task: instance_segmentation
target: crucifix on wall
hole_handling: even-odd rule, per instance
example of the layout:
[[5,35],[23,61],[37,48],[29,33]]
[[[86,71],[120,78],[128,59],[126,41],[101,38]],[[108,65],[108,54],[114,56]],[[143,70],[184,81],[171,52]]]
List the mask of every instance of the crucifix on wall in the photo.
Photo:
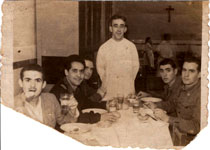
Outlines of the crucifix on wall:
[[168,11],[168,22],[171,22],[171,11],[174,11],[174,7],[173,9],[170,5],[167,9],[166,7],[166,11]]

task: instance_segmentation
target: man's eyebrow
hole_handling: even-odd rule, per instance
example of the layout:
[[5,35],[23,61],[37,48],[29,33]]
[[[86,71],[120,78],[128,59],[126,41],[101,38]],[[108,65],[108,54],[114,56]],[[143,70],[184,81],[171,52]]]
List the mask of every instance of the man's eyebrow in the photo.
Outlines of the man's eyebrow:
[[30,77],[25,77],[22,79],[25,79],[30,80],[28,79],[32,80],[31,79]]
[[74,71],[78,70],[79,69],[73,68],[71,69]]
[[85,68],[95,68],[93,67],[85,66],[87,67]]
[[168,68],[160,68],[160,70],[167,70],[172,69],[170,67]]
[[35,78],[35,80],[42,80],[42,78]]
[[189,69],[189,71],[196,71],[196,69]]

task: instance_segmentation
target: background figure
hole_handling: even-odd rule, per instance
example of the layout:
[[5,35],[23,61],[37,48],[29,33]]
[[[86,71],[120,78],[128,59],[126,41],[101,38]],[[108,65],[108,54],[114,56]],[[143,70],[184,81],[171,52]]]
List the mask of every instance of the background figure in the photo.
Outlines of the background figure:
[[[158,57],[157,65],[159,66],[159,64],[163,59],[168,58],[174,60],[176,63],[176,48],[175,44],[171,42],[171,35],[169,34],[164,34],[163,37],[163,39],[157,47],[157,49],[156,50],[159,56]],[[159,71],[158,69],[157,74],[159,77]]]
[[152,41],[150,37],[147,37],[145,41],[145,45],[144,52],[145,52],[144,55],[144,62],[146,70],[149,70],[154,69],[154,59],[153,46]]

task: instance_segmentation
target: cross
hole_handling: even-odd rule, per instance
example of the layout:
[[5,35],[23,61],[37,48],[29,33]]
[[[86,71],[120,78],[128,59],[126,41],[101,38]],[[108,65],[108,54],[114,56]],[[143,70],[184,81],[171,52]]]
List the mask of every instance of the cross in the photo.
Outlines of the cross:
[[174,11],[174,7],[173,9],[170,5],[167,9],[166,7],[166,11],[168,11],[168,22],[171,22],[171,11]]

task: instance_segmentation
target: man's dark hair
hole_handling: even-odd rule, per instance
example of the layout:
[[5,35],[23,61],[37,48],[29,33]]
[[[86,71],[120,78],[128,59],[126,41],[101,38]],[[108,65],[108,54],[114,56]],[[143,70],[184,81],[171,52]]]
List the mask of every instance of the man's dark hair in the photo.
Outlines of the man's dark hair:
[[167,59],[164,59],[160,62],[159,67],[162,65],[169,65],[167,64],[171,65],[172,68],[175,69],[177,68],[177,66],[175,62],[171,59],[165,58]]
[[109,26],[113,25],[112,24],[112,21],[118,19],[122,19],[124,21],[126,26],[127,26],[126,19],[126,17],[116,14],[112,16],[109,21]]
[[151,37],[147,37],[145,40],[145,44],[146,43],[151,40]]
[[170,41],[171,39],[171,34],[165,33],[163,36],[163,40]]
[[186,57],[184,60],[182,67],[183,66],[185,62],[192,63],[196,63],[198,65],[197,69],[200,73],[201,69],[201,62],[200,58],[194,57]]
[[85,63],[83,59],[78,55],[74,54],[75,55],[71,55],[66,58],[65,69],[67,70],[71,69],[72,65],[73,62],[77,62],[81,63],[84,67],[85,69]]
[[82,57],[84,61],[85,60],[88,60],[92,62],[94,62],[94,58],[91,54],[87,54]]
[[23,80],[24,74],[24,72],[29,71],[36,71],[41,73],[42,74],[43,82],[45,79],[43,69],[40,65],[36,64],[30,64],[22,68],[22,69],[20,73],[20,79]]

